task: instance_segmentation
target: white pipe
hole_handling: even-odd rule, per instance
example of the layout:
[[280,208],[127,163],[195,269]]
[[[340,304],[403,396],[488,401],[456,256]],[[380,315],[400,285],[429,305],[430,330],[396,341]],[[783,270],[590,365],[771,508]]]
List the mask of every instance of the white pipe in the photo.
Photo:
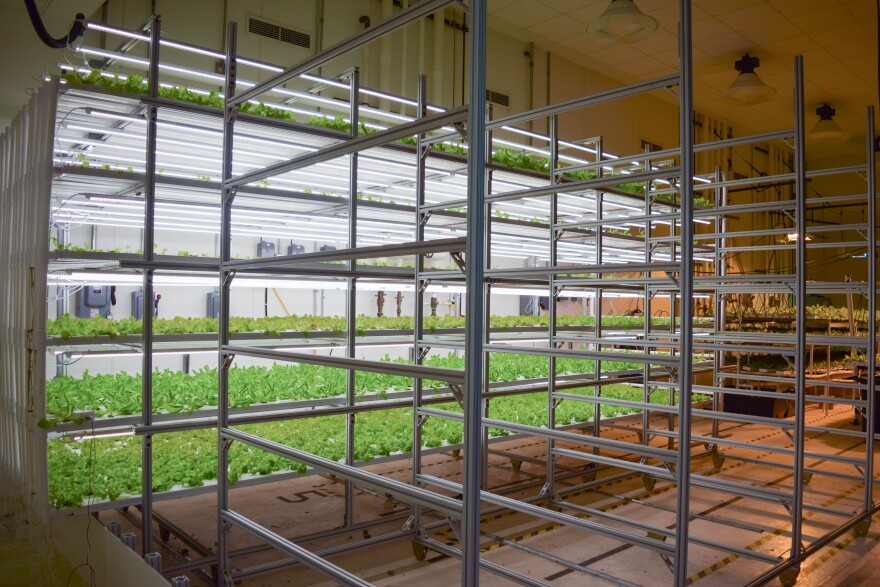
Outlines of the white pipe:
[[433,104],[440,105],[444,103],[443,94],[444,63],[443,65],[444,43],[445,10],[438,10],[434,15],[434,26],[433,34],[434,38],[433,61]]
[[[384,35],[380,40],[380,61],[379,65],[380,79],[380,89],[384,92],[392,92],[391,70],[392,62],[392,46],[393,35]],[[392,17],[393,10],[393,0],[382,0],[381,15],[382,22]],[[379,108],[385,110],[390,110],[388,99],[381,99]]]

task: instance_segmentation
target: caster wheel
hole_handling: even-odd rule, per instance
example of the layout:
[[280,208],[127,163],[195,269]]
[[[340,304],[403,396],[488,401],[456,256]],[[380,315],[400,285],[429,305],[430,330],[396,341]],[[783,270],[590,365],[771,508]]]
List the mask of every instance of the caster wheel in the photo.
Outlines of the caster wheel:
[[780,584],[784,587],[793,587],[796,583],[799,573],[800,569],[789,568],[782,572],[778,577]]
[[412,543],[413,557],[418,561],[423,561],[426,559],[427,551],[426,547],[422,544],[414,540]]
[[871,525],[871,519],[869,518],[858,523],[853,529],[854,536],[858,537],[862,537],[866,536],[868,532]]
[[812,479],[813,473],[809,472],[804,472],[802,477],[803,479],[803,484],[808,485]]
[[643,474],[642,477],[642,482],[645,488],[649,491],[653,491],[656,481],[657,480],[653,478]]
[[459,458],[461,454],[461,450],[459,449],[455,449],[451,451],[451,455],[455,458]]
[[724,457],[721,453],[717,452],[713,452],[711,457],[713,465],[716,469],[721,469],[725,461]]
[[518,472],[520,471],[522,465],[522,461],[515,459],[511,459],[511,466],[513,470],[513,471]]

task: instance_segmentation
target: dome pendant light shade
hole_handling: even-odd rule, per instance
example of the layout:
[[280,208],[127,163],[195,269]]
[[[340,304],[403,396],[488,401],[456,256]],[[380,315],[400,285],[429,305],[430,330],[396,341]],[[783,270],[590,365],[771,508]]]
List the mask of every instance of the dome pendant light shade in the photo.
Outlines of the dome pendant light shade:
[[597,41],[603,43],[611,43],[615,42],[630,43],[636,42],[647,38],[657,30],[658,24],[657,20],[641,12],[632,0],[612,0],[602,15],[586,27],[586,32]]
[[821,118],[813,129],[806,134],[811,142],[820,144],[829,145],[839,144],[849,139],[851,135],[847,132],[839,127],[832,119],[836,112],[827,102],[817,109],[816,114]]
[[742,104],[757,104],[766,100],[775,95],[776,90],[763,82],[754,71],[760,64],[760,59],[746,54],[739,60],[735,62],[735,69],[740,73],[728,89],[722,93],[722,97],[728,102]]

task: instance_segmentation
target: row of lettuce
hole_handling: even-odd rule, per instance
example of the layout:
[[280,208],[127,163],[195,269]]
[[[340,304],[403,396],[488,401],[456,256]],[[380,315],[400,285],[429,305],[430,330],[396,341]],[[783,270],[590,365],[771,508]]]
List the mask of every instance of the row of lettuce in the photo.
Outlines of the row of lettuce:
[[[325,332],[340,334],[346,331],[346,318],[338,316],[291,315],[266,317],[230,317],[229,333],[263,333],[269,336],[276,336],[283,332],[298,332],[307,337],[314,332]],[[138,335],[143,332],[143,321],[132,318],[108,319],[102,317],[88,318],[75,318],[66,315],[47,321],[47,335],[65,340],[78,337],[88,337]],[[153,319],[153,334],[201,334],[218,332],[218,320],[213,318],[176,317]],[[413,316],[384,316],[380,317],[360,315],[356,319],[357,335],[364,336],[368,330],[411,330],[414,325]],[[549,322],[548,316],[491,316],[490,325],[494,328],[547,327]],[[443,329],[465,328],[465,318],[449,315],[424,317],[423,327],[428,333]],[[625,328],[643,327],[644,319],[640,316],[602,316],[602,327]],[[556,323],[558,327],[582,327],[595,325],[595,319],[590,316],[557,316]],[[655,317],[651,319],[652,326],[669,326],[669,317]],[[698,318],[697,322],[710,322],[711,318]]]
[[[145,95],[148,91],[148,82],[140,75],[121,76],[95,69],[87,73],[64,73],[60,76],[73,87],[89,86],[124,95]],[[492,162],[512,168],[549,174],[551,167],[549,158],[535,156],[525,152],[516,152],[505,149],[497,149],[491,153]],[[217,91],[204,92],[191,90],[183,86],[160,87],[158,91],[159,96],[166,99],[190,103],[217,109],[223,109],[223,100]],[[292,110],[271,106],[261,101],[254,103],[243,103],[240,110],[247,114],[295,123],[300,122]],[[314,115],[303,121],[308,125],[330,129],[351,134],[351,124],[341,115],[332,116]],[[454,142],[439,142],[431,145],[431,150],[462,155],[466,154],[464,147]],[[625,182],[622,177],[621,183],[612,187],[621,191],[637,195],[644,194],[644,182]],[[587,170],[567,172],[563,175],[572,180],[587,180],[596,178],[595,172]],[[358,130],[361,135],[379,132],[376,128],[361,123]],[[698,206],[712,207],[712,201],[697,196],[694,201]],[[398,142],[405,144],[415,144],[415,137],[407,137]],[[662,194],[655,199],[673,201],[674,195]]]
[[[325,399],[344,395],[346,390],[346,369],[299,363],[264,366],[236,366],[229,369],[229,404],[233,409],[283,401]],[[93,410],[100,419],[141,413],[142,378],[140,374],[119,373],[94,375],[85,370],[81,377],[62,376],[46,382],[47,418],[43,425],[48,428],[65,421],[75,421],[76,411]],[[152,403],[154,413],[192,413],[200,409],[217,405],[217,387],[218,375],[216,369],[204,368],[189,373],[167,370],[154,372],[152,379]],[[489,375],[492,382],[514,381],[548,377],[548,360],[541,356],[494,353],[489,362]],[[412,389],[413,378],[389,374],[358,371],[355,378],[356,395],[361,396],[373,395],[384,398],[389,392]],[[592,373],[595,363],[591,360],[560,358],[556,364],[557,375]],[[449,352],[448,356],[429,356],[423,363],[429,366],[460,370],[464,369],[464,358]],[[637,363],[610,361],[602,361],[602,373],[639,368]],[[446,383],[426,380],[422,384],[427,388],[446,388]],[[397,358],[393,362],[404,363],[408,361]],[[384,361],[393,361],[387,354]]]
[[[81,506],[86,500],[113,500],[141,493],[141,443],[138,437],[125,436],[82,440],[54,439],[48,442],[49,490],[51,504],[56,508]],[[155,435],[153,439],[153,490],[159,492],[188,487],[198,487],[217,478],[217,434],[215,428]],[[239,426],[241,430],[336,461],[345,459],[345,416],[311,417],[277,422]],[[412,450],[412,410],[405,407],[361,414],[356,415],[355,460],[363,462]],[[235,442],[229,452],[229,480],[232,484],[244,477],[284,472],[305,472],[305,465]],[[537,393],[498,398],[491,401],[490,413],[493,418],[537,427],[546,426],[548,417],[546,394]],[[457,444],[462,441],[462,424],[435,416],[427,420],[421,429],[423,446],[431,448]],[[591,402],[564,401],[556,409],[556,425],[565,425],[592,421],[594,407]],[[643,389],[634,386],[615,384],[602,387],[602,397],[636,401],[643,401]],[[613,417],[635,411],[627,407],[602,405],[602,417]],[[652,396],[653,403],[669,403],[668,393],[659,393]],[[460,411],[456,403],[446,403],[433,406],[450,411]],[[495,437],[508,435],[508,431],[492,428],[489,435]],[[594,388],[583,388],[572,392],[592,396]]]

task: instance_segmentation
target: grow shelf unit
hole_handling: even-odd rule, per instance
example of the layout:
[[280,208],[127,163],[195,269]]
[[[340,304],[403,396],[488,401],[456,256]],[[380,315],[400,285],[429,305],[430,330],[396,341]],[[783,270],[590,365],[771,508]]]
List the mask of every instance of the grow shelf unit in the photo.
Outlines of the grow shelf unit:
[[[215,60],[217,53],[160,38],[158,18],[146,34],[90,24],[108,33],[150,42],[150,59],[85,47],[82,52],[118,64],[148,68],[152,95],[140,97],[46,83],[3,141],[3,234],[5,285],[3,344],[15,360],[4,363],[4,438],[4,464],[20,472],[34,509],[46,514],[45,435],[33,426],[44,402],[45,320],[45,275],[78,274],[77,279],[142,279],[146,300],[157,279],[217,279],[218,260],[157,255],[153,249],[156,229],[181,228],[169,211],[211,212],[202,229],[221,232],[219,269],[222,294],[219,408],[191,415],[153,415],[150,406],[152,359],[156,351],[210,349],[212,335],[153,336],[146,316],[138,351],[143,354],[144,408],[141,416],[95,422],[95,429],[134,425],[143,439],[143,496],[125,502],[142,506],[143,554],[152,551],[152,501],[176,495],[154,495],[150,481],[152,435],[219,425],[218,446],[240,441],[337,475],[346,482],[345,530],[355,529],[353,487],[368,486],[412,504],[412,516],[398,532],[334,548],[327,555],[395,538],[412,537],[417,553],[429,549],[463,559],[463,584],[474,584],[480,567],[527,586],[545,583],[480,557],[480,514],[508,509],[644,548],[668,560],[676,585],[687,584],[689,546],[769,564],[754,584],[779,576],[791,582],[803,560],[850,528],[865,533],[875,510],[872,433],[806,425],[805,402],[848,404],[864,412],[868,431],[874,430],[875,380],[834,383],[866,397],[828,399],[805,375],[807,349],[816,345],[860,348],[869,374],[876,367],[876,210],[874,157],[869,140],[866,163],[831,170],[807,170],[804,161],[803,78],[800,59],[795,66],[794,129],[695,145],[692,126],[683,127],[681,147],[657,153],[609,157],[598,138],[579,146],[559,139],[558,114],[611,100],[677,86],[683,120],[691,120],[690,2],[681,2],[681,73],[497,120],[485,120],[485,2],[471,4],[471,108],[445,111],[427,105],[424,80],[411,118],[360,106],[358,72],[322,80],[348,97],[330,101],[304,91],[294,97],[347,112],[352,134],[236,113],[236,106],[298,76],[316,82],[309,70],[450,3],[438,0],[422,2],[388,21],[312,57],[265,82],[236,93],[238,70],[262,64],[236,56],[234,26],[229,33],[224,111],[157,98],[160,74],[220,82],[216,74],[180,69],[159,59],[160,48],[196,50]],[[599,310],[593,332],[558,328],[552,303],[545,347],[517,344],[517,336],[488,330],[490,291],[535,291],[542,286],[550,297],[573,295],[601,300],[609,294],[640,295],[647,315],[655,298],[686,299],[708,294],[715,308],[713,328],[701,333],[694,327],[691,304],[681,304],[668,329],[653,329],[647,319],[640,337],[603,326]],[[230,289],[250,279],[301,287],[344,287],[348,295],[348,326],[344,336],[345,359],[305,353],[318,340],[274,340],[227,333]],[[231,411],[226,402],[226,374],[234,356],[316,362],[348,371],[345,402],[334,399]],[[727,544],[691,530],[691,490],[726,494],[760,502],[790,514],[792,548],[787,557]],[[670,529],[623,516],[613,516],[565,501],[566,496],[599,481],[564,488],[555,484],[562,458],[582,463],[583,473],[611,468],[621,477],[641,475],[647,487],[670,482],[676,498]],[[236,235],[248,235],[255,220],[236,222],[236,210],[302,219],[330,205],[344,221],[322,219],[340,248],[330,253],[259,260],[233,260],[229,244]],[[355,336],[355,290],[409,284],[417,298],[414,332],[375,333],[386,342],[410,339],[416,364],[406,366],[353,358],[355,349],[374,338]],[[413,477],[407,485],[359,469],[353,455],[356,413],[402,406],[414,408]],[[547,439],[546,482],[542,492],[520,500],[493,491],[487,484],[488,427]],[[346,462],[337,463],[237,431],[236,424],[302,416],[308,410],[346,415]],[[144,255],[47,253],[42,234],[20,234],[48,217],[50,199],[58,222],[116,223],[144,230]],[[364,584],[345,570],[230,509],[225,456],[221,456],[218,489],[221,523],[218,552],[195,562],[243,577],[281,567],[285,562],[232,571],[226,528],[244,528],[290,556],[346,583]],[[489,145],[508,146],[518,124],[547,119],[550,176],[505,168],[477,157],[429,152],[427,146],[467,135],[467,153],[486,153]],[[717,170],[696,168],[694,155],[791,138],[793,171],[732,181]],[[743,292],[796,296],[795,334],[758,335],[730,330],[725,321],[727,299]],[[419,428],[427,417],[464,422],[465,469],[460,483],[422,473]],[[864,332],[844,337],[807,334],[804,302],[809,293],[865,296],[870,316]],[[755,460],[737,449],[780,455],[776,467],[792,475],[791,489],[732,481],[690,469],[693,458],[708,455],[720,469],[726,460]],[[421,327],[422,297],[429,287],[464,288],[469,291],[466,333],[426,334]],[[824,283],[808,272],[807,251],[831,247],[866,250],[867,282]],[[547,390],[549,420],[545,429],[492,419],[490,396]],[[549,379],[499,383],[486,380],[492,353],[537,354],[548,358]],[[414,393],[400,392],[381,402],[361,402],[353,395],[355,371],[393,372],[415,378]],[[790,272],[771,275],[727,275],[726,259],[735,253],[773,249],[793,252]],[[641,363],[642,403],[602,398],[601,387],[612,380],[601,362],[622,359]],[[766,235],[767,231],[729,230],[731,216],[759,215],[771,210],[789,212],[791,224],[770,234],[796,234],[793,244],[732,244]],[[602,438],[599,407],[619,404],[644,412],[638,443]],[[864,486],[859,506],[850,512],[824,505],[805,495],[805,485],[838,478]],[[722,397],[792,398],[794,420],[720,411]],[[865,204],[870,221],[829,230],[808,221],[807,210],[841,203]],[[728,352],[776,353],[793,361],[793,374],[734,371],[726,364]],[[792,447],[743,442],[718,434],[725,423],[771,425],[791,433]],[[553,414],[560,401],[585,401],[597,407],[587,435],[556,427]],[[193,164],[209,181],[188,177],[162,161],[188,155],[174,140],[202,136],[201,145],[222,156]],[[864,173],[866,193],[826,196],[808,193],[808,179]],[[774,202],[727,205],[728,188],[791,184],[786,197]],[[824,453],[809,448],[809,434],[841,435],[864,447],[863,456]],[[464,349],[468,363],[464,373],[420,365],[428,348]],[[48,341],[63,352],[114,353],[136,340]],[[390,252],[415,256],[416,269],[357,267],[356,259]],[[493,268],[492,259],[524,246],[548,265],[534,268]],[[466,250],[459,272],[426,268],[426,252]],[[693,384],[694,352],[712,353],[713,385]],[[568,376],[555,372],[560,356],[593,362],[592,375]],[[302,186],[320,181],[297,171],[315,165],[336,195],[308,193]],[[378,186],[377,172],[388,167],[413,170],[415,179]],[[805,512],[837,518],[837,525],[807,534]],[[426,530],[452,524],[461,547],[436,541]],[[71,145],[90,145],[90,167],[71,157]],[[628,182],[644,182],[643,195],[616,190],[624,173]],[[841,233],[838,241],[807,242],[806,235],[824,231]],[[446,379],[449,390],[422,390],[421,378]],[[462,403],[462,415],[430,406],[454,398]],[[691,393],[711,394],[711,408],[692,407]],[[643,228],[643,238],[607,230],[633,224]],[[596,179],[571,181],[565,172],[596,170]],[[694,207],[694,194],[712,193],[715,206]],[[358,136],[359,120],[367,120],[378,133]],[[582,566],[579,571],[614,582],[626,582]],[[711,422],[710,431],[692,431],[692,419]],[[824,468],[831,463],[852,467],[850,475]],[[417,134],[416,148],[392,141]],[[666,427],[658,428],[650,413],[665,414]],[[666,407],[648,401],[668,392]],[[593,387],[593,394],[573,393],[568,388]],[[868,137],[873,137],[873,111],[868,111]],[[91,431],[65,424],[62,433]],[[554,561],[553,555],[528,549],[528,553]],[[42,197],[17,198],[23,188]],[[269,158],[262,154],[267,144],[278,150]],[[361,191],[379,202],[350,197]],[[380,221],[400,230],[382,232]]]

